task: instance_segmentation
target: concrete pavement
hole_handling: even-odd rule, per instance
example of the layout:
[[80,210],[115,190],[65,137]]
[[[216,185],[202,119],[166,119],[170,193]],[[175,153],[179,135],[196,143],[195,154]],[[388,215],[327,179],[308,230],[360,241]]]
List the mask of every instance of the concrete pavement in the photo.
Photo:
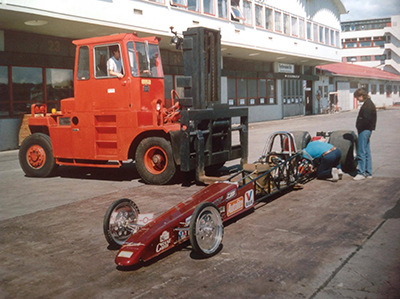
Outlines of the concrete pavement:
[[[116,251],[109,251],[101,230],[105,210],[113,200],[123,197],[133,198],[142,211],[160,213],[199,190],[200,186],[183,187],[179,185],[163,186],[149,186],[141,183],[132,171],[112,172],[116,179],[109,173],[87,169],[63,169],[62,176],[46,179],[33,179],[24,177],[16,160],[16,152],[0,153],[0,298],[200,298],[205,297],[242,298],[398,298],[400,293],[400,234],[399,227],[400,169],[399,146],[400,110],[378,111],[378,127],[372,138],[372,148],[374,163],[374,179],[356,182],[348,175],[338,183],[315,180],[305,185],[304,190],[294,191],[268,203],[260,204],[254,212],[225,227],[223,250],[211,259],[200,260],[191,254],[190,245],[153,261],[134,271],[118,271],[113,261]],[[356,113],[350,112],[333,115],[316,116],[254,124],[250,125],[250,161],[259,157],[269,133],[280,130],[306,130],[313,134],[318,130],[353,129]]]

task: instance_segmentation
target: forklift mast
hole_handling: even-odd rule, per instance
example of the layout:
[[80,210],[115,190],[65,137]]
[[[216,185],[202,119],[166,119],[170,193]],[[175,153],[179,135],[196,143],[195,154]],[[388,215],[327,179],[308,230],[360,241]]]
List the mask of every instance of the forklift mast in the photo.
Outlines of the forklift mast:
[[[183,33],[183,46],[184,76],[178,80],[178,86],[184,88],[184,97],[179,99],[182,107],[181,115],[180,154],[181,171],[187,171],[196,167],[196,180],[204,181],[205,174],[204,167],[214,165],[223,165],[226,161],[241,158],[241,164],[247,163],[248,147],[248,108],[232,108],[225,104],[221,104],[221,38],[220,31],[202,27],[190,28]],[[232,134],[235,130],[239,131],[240,143],[232,146]],[[239,123],[232,127],[232,118],[239,119]]]

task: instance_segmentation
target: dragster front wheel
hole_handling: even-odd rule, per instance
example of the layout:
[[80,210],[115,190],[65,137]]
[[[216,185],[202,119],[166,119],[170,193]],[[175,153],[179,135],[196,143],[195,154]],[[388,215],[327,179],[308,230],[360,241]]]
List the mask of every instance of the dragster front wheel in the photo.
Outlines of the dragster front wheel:
[[132,234],[136,233],[139,228],[137,224],[138,216],[140,212],[138,207],[132,200],[125,198],[116,201],[111,204],[106,213],[104,217],[103,226],[104,234],[107,241],[112,248],[118,248],[122,246],[125,242]]
[[195,252],[204,257],[210,257],[216,254],[222,242],[223,234],[223,225],[222,218],[218,209],[213,203],[205,202],[197,206],[192,216],[189,228],[189,235],[191,244]]

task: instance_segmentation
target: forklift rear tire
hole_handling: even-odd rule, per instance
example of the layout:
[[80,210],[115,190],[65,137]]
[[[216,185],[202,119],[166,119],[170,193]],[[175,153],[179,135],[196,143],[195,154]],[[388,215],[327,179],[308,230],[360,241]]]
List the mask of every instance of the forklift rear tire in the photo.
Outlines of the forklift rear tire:
[[160,137],[150,137],[142,140],[138,145],[135,156],[135,161],[137,170],[142,179],[147,183],[157,185],[162,185],[170,183],[173,179],[176,173],[176,166],[174,161],[171,143],[165,139]]
[[41,133],[34,133],[26,138],[21,145],[19,152],[19,159],[20,165],[23,170],[27,176],[32,177],[46,177],[54,175],[57,169],[57,165],[54,158],[51,141],[49,136],[45,134]]

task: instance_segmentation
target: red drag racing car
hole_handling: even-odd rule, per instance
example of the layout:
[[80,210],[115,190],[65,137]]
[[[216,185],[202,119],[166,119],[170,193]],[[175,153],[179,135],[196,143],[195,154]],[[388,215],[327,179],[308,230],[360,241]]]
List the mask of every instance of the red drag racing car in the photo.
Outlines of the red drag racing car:
[[[130,199],[121,199],[114,202],[107,210],[104,220],[104,232],[106,239],[111,246],[120,248],[115,260],[116,264],[120,266],[131,266],[143,261],[147,261],[190,239],[193,250],[203,257],[209,257],[217,253],[223,239],[223,223],[241,214],[254,208],[256,204],[272,196],[294,187],[297,183],[303,183],[312,178],[315,169],[311,162],[302,156],[302,150],[312,138],[308,132],[276,132],[269,137],[262,155],[255,163],[243,165],[243,169],[223,181],[216,182],[204,188],[154,219],[152,214],[141,214],[136,204]],[[341,149],[343,166],[348,164],[355,148],[356,138],[354,132],[344,131],[337,131],[330,134],[330,142]]]

